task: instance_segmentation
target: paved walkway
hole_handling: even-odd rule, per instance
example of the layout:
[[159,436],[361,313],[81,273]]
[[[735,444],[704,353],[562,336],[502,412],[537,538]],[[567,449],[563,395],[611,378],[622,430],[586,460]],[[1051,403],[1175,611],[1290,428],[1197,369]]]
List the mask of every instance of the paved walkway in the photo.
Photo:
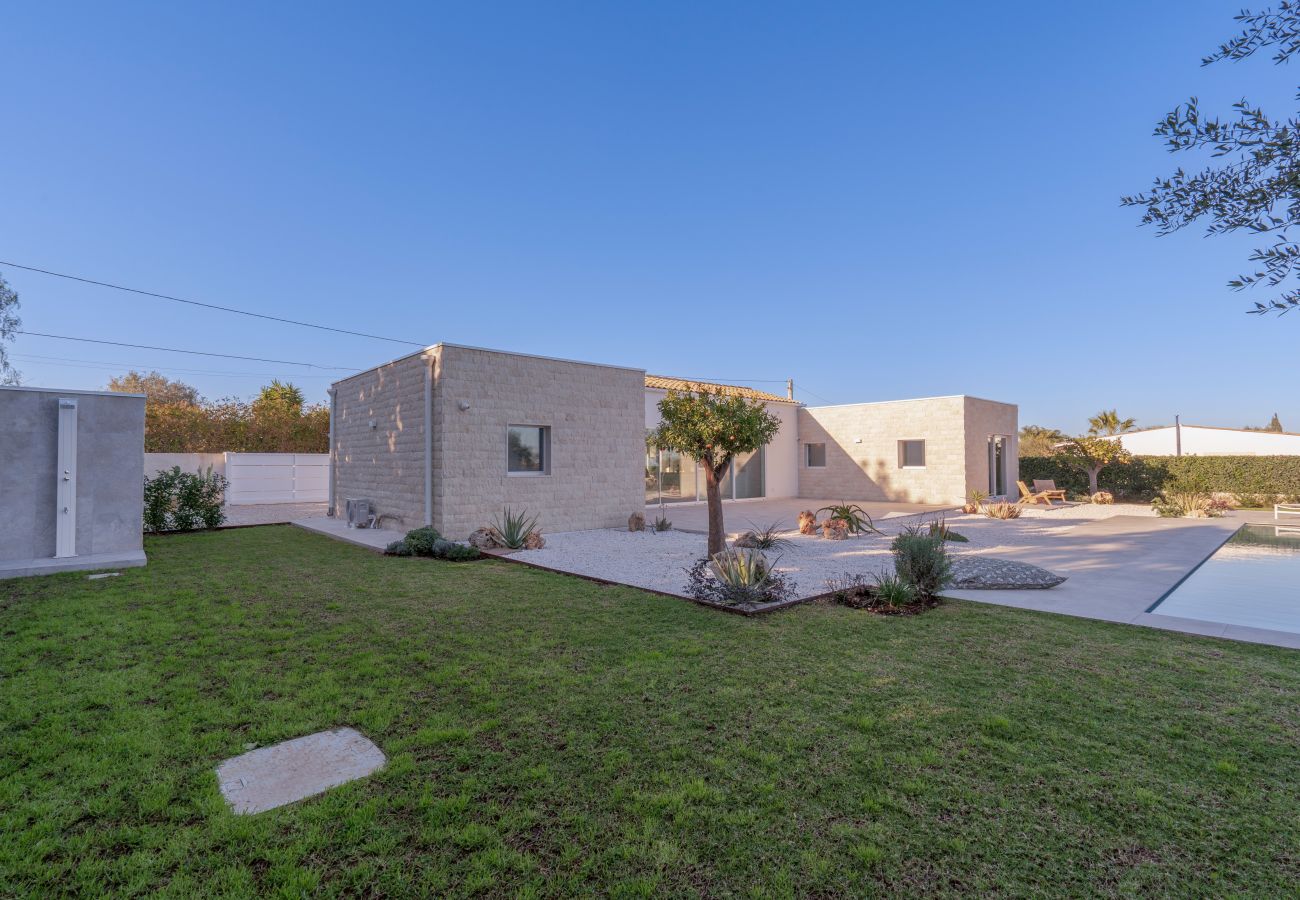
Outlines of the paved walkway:
[[370,549],[381,551],[389,544],[404,537],[405,532],[379,528],[372,529],[348,528],[345,520],[335,517],[327,517],[322,515],[294,520],[291,524],[318,533]]
[[[731,536],[755,527],[764,528],[773,523],[779,523],[787,530],[796,529],[798,512],[805,510],[814,510],[844,501],[798,498],[761,498],[763,499],[724,501],[723,506],[725,528]],[[703,502],[664,504],[664,513],[677,530],[704,533],[708,532],[707,505]],[[952,510],[952,505],[921,504],[896,502],[857,501],[859,505],[875,520],[940,510]],[[661,512],[659,505],[646,507],[645,513],[647,524],[651,526]]]
[[1143,518],[1124,515],[1083,524],[1063,533],[1045,535],[1037,542],[991,550],[992,555],[1030,563],[1069,577],[1064,584],[1046,591],[946,591],[944,595],[962,599],[1239,640],[1300,648],[1300,634],[1160,615],[1146,611],[1226,541],[1245,521],[1271,522],[1271,514],[1239,512],[1214,520]]

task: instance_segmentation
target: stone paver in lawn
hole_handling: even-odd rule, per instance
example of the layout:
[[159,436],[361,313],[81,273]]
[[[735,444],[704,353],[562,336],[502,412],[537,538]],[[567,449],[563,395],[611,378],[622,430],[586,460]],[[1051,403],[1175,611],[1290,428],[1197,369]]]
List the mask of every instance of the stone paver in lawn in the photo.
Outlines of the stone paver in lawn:
[[386,759],[379,747],[354,729],[345,727],[321,732],[250,751],[222,762],[216,769],[221,792],[236,814],[252,814],[282,806],[323,792],[331,788],[369,775],[384,765]]

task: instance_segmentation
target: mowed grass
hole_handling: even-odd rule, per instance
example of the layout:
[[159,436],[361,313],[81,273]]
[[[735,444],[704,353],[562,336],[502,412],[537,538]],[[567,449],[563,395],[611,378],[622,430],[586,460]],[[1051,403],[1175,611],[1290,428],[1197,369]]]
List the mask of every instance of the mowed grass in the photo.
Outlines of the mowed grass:
[[[148,567],[96,582],[74,574],[0,582],[0,894],[21,896],[162,894],[176,896],[477,894],[532,896],[572,894],[790,896],[853,894],[1294,894],[1300,867],[1300,653],[954,601],[921,617],[885,618],[829,605],[744,620],[630,588],[610,587],[501,562],[462,564],[384,557],[284,526],[150,539]],[[251,817],[230,814],[218,792],[213,766],[244,750],[340,725],[357,726],[390,755],[382,772],[299,804]]]

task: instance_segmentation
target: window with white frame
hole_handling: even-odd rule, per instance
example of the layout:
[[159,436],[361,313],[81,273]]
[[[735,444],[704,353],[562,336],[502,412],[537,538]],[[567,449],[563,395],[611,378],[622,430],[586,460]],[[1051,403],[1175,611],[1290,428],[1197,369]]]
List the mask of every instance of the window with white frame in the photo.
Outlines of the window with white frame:
[[550,426],[510,425],[507,429],[507,471],[509,475],[537,476],[550,474]]
[[806,468],[826,468],[826,443],[805,443],[805,464]]
[[922,468],[926,467],[925,452],[925,440],[900,440],[898,444],[899,452],[899,464],[901,468]]

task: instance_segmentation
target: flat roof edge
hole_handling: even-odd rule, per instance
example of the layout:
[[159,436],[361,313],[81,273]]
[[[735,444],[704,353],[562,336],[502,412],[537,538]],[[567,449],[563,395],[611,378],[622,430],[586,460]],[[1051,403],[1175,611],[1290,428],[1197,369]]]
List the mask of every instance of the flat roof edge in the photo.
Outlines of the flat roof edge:
[[841,408],[858,406],[881,405],[895,403],[905,403],[943,400],[966,399],[977,400],[983,402],[1018,408],[1018,404],[1005,401],[1000,401],[968,394],[956,394],[914,398],[906,398],[872,401],[863,401],[839,404],[826,404],[818,406],[804,406],[808,410]]
[[147,399],[147,395],[140,393],[98,390],[44,387],[21,385],[0,385],[0,390],[35,392],[54,394],[70,394],[92,396],[102,396]]
[[641,368],[580,360],[537,354],[497,349],[447,342],[439,342],[421,349],[376,365],[331,383],[331,387],[382,368],[443,348],[449,348],[525,358],[619,370],[640,373],[643,377],[646,370]]

